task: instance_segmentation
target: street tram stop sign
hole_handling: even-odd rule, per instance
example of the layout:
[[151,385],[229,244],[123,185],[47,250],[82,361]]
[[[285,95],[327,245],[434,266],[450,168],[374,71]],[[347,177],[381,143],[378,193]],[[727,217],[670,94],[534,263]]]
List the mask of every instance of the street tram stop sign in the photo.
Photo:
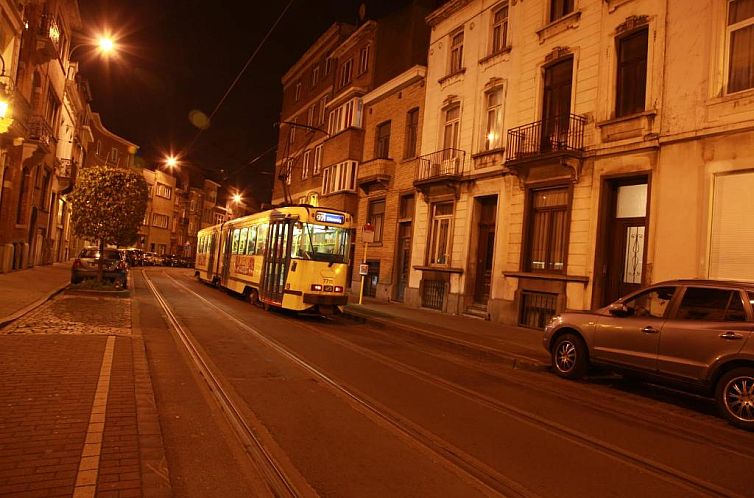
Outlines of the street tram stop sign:
[[369,270],[369,265],[367,264],[360,264],[359,267],[359,275],[362,276],[368,276]]
[[374,228],[372,224],[368,223],[363,226],[362,231],[362,239],[365,244],[374,242]]

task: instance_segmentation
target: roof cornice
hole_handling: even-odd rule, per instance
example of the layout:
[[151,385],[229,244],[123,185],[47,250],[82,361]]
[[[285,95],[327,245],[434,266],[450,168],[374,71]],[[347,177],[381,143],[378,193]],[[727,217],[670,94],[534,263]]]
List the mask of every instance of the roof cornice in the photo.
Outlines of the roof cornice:
[[339,37],[342,31],[354,26],[345,23],[334,23],[312,44],[296,62],[284,75],[281,79],[283,86],[287,86],[293,79],[297,77],[299,72],[306,68],[310,64],[319,56],[320,52],[327,49],[328,45],[337,45]]
[[425,18],[430,27],[434,28],[435,26],[449,17],[453,14],[460,10],[473,0],[451,0],[431,13]]
[[356,44],[367,36],[375,31],[377,27],[377,21],[371,20],[366,22],[353,33],[338,46],[333,50],[332,57],[339,57],[350,49]]

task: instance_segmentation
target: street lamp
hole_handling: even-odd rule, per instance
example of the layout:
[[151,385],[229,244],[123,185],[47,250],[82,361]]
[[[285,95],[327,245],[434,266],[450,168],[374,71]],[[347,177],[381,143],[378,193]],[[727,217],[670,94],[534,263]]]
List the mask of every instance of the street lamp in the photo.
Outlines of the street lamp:
[[177,167],[179,162],[177,157],[172,155],[171,155],[166,158],[165,159],[165,164],[167,167],[172,169]]
[[116,50],[116,46],[114,41],[112,38],[105,36],[101,36],[95,41],[91,40],[77,44],[70,50],[68,58],[72,58],[73,54],[79,49],[83,47],[96,47],[99,51],[101,53],[105,55],[112,53]]

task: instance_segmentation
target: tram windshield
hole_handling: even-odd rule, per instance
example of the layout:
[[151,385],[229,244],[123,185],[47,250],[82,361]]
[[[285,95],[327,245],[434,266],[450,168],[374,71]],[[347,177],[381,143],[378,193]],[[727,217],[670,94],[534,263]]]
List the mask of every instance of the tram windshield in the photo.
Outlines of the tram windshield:
[[348,229],[315,224],[295,223],[293,233],[292,257],[334,263],[348,263],[350,240],[350,235]]

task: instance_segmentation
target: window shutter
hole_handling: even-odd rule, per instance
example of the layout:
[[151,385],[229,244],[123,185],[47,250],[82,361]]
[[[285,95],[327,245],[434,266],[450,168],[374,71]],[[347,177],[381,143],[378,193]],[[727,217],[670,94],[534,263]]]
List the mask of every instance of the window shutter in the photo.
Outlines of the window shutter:
[[749,172],[737,174],[720,175],[715,178],[709,268],[709,277],[713,279],[734,280],[754,280],[754,259],[751,255],[751,249],[754,245],[754,225],[751,220],[751,214],[754,210],[754,198],[751,194],[754,190],[754,173]]

